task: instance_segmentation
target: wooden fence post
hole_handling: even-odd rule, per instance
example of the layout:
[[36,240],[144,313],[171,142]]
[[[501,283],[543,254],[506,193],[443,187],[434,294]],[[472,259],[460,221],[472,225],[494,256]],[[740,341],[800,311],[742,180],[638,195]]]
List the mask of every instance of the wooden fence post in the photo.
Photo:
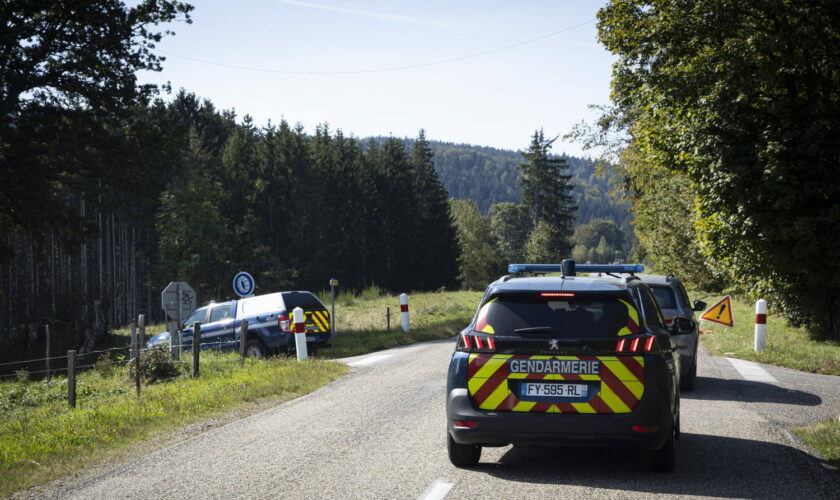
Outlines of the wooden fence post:
[[72,408],[76,408],[76,380],[75,376],[76,354],[76,350],[70,350],[67,352],[68,364],[68,368],[67,366],[68,374],[67,382],[68,388],[68,405]]
[[200,322],[195,322],[194,324],[192,342],[192,354],[193,356],[192,373],[191,372],[192,377],[197,377],[199,374],[199,358],[200,346],[201,326]]
[[46,348],[45,353],[45,367],[46,375],[48,382],[51,378],[51,361],[50,359],[51,355],[51,351],[50,340],[51,342],[50,333],[50,325],[45,325]]
[[140,360],[142,345],[145,338],[145,316],[141,313],[138,317],[138,323],[139,329],[135,346],[135,383],[137,396],[140,397],[141,387],[141,381]]
[[180,352],[181,348],[180,344],[179,325],[175,322],[169,322],[167,324],[170,335],[170,356],[172,360],[180,360]]
[[387,331],[390,332],[391,330],[390,317],[391,319],[390,307],[386,307],[386,317],[387,327]]
[[247,339],[248,324],[248,320],[243,319],[241,322],[240,331],[240,366],[244,366],[245,352],[245,347]]

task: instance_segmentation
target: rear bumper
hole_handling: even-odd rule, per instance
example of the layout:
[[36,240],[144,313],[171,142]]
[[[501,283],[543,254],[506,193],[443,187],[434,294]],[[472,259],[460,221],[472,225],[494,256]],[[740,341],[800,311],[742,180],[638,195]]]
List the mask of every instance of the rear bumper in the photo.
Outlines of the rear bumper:
[[[669,398],[653,394],[650,388],[646,389],[646,394],[634,412],[625,414],[554,414],[478,410],[473,406],[466,388],[453,388],[447,396],[447,408],[448,430],[457,443],[498,446],[511,444],[523,446],[604,446],[620,448],[660,449],[672,432],[672,422]],[[658,432],[642,433],[631,430],[633,426],[659,426]],[[475,425],[469,428],[457,427],[453,424],[455,420],[474,421]]]

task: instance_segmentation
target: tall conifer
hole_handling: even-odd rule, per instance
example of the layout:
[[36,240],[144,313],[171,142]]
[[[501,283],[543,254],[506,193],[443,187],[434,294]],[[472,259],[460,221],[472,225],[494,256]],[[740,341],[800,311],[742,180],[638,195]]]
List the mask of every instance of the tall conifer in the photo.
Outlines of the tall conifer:
[[522,201],[530,216],[532,225],[535,230],[541,221],[553,227],[548,233],[552,234],[552,246],[556,247],[560,255],[568,256],[571,252],[574,219],[576,208],[572,192],[571,176],[568,172],[570,167],[563,158],[550,156],[550,149],[555,139],[545,139],[543,131],[539,130],[534,133],[530,146],[522,155],[526,161],[519,165],[520,177],[519,182],[522,189]]
[[409,161],[413,177],[414,195],[414,248],[423,250],[417,256],[415,269],[416,287],[422,289],[429,289],[441,287],[453,287],[456,283],[458,250],[457,239],[447,193],[438,177],[433,160],[433,153],[430,145],[425,136],[425,131],[421,129],[417,138],[413,145]]

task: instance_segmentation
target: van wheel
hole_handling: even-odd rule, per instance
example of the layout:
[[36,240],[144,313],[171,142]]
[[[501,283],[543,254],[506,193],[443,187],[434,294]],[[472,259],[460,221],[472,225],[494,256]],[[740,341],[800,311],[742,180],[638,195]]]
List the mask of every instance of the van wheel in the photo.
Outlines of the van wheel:
[[251,339],[246,342],[245,349],[245,357],[261,358],[265,358],[265,349],[263,345],[259,340]]
[[687,392],[693,391],[695,387],[696,376],[697,370],[697,361],[696,356],[688,373],[684,377],[680,379],[680,390]]
[[677,424],[675,423],[672,427],[671,433],[668,439],[662,448],[650,452],[650,470],[654,472],[671,472],[675,469],[676,449]]
[[454,466],[462,468],[475,466],[479,461],[482,449],[480,445],[462,444],[455,442],[450,433],[447,430],[448,448],[448,455],[451,462]]

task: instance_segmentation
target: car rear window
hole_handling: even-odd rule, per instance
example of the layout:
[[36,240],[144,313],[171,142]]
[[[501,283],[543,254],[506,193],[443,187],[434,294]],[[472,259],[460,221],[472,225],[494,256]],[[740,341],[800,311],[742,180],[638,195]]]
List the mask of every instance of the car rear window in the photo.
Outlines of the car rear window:
[[283,299],[287,310],[291,310],[298,306],[306,310],[313,309],[323,309],[324,307],[320,301],[310,292],[295,292],[291,293],[283,293]]
[[651,286],[650,288],[658,305],[662,309],[677,309],[676,298],[671,288],[667,287],[663,287]]
[[[568,338],[602,338],[616,337],[621,330],[630,326],[635,330],[639,315],[629,301],[613,297],[598,296],[567,298],[544,297],[538,294],[503,294],[490,299],[479,311],[475,330],[504,335],[538,335],[543,333]],[[636,319],[631,321],[631,307],[633,315]]]
[[251,316],[276,312],[282,309],[282,300],[279,293],[275,293],[243,299],[240,302],[240,311],[242,316]]

